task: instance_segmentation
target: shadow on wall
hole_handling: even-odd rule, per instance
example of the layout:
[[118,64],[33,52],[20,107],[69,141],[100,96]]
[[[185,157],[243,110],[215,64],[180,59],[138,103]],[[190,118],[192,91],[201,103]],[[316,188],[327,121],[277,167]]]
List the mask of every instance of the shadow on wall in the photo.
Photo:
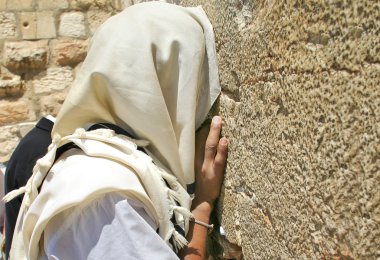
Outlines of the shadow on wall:
[[239,246],[235,244],[231,243],[227,240],[226,236],[221,234],[224,232],[213,231],[208,238],[207,245],[207,249],[210,255],[209,260],[244,260],[243,255],[242,248]]

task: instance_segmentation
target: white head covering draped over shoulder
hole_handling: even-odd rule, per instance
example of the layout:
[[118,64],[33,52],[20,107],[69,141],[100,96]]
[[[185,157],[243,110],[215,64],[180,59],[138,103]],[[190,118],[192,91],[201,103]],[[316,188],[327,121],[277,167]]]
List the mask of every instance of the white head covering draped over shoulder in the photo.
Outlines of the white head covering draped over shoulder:
[[220,91],[213,33],[211,25],[201,8],[186,8],[164,3],[151,2],[130,7],[122,13],[111,18],[101,26],[92,40],[91,47],[86,59],[58,116],[53,132],[62,136],[70,134],[78,127],[90,123],[106,121],[133,131],[138,138],[148,140],[150,144],[149,149],[165,166],[169,168],[183,186],[194,182],[194,133],[203,121]]
[[[214,38],[212,27],[202,8],[187,8],[159,2],[150,2],[130,7],[106,21],[98,30],[92,40],[88,54],[59,113],[52,133],[53,141],[46,156],[38,161],[34,169],[33,175],[26,186],[7,195],[6,200],[25,192],[25,196],[17,224],[24,244],[16,250],[30,250],[26,255],[33,256],[37,254],[32,242],[33,237],[39,237],[44,225],[37,231],[38,223],[42,223],[43,205],[33,206],[33,202],[37,203],[38,188],[43,181],[54,161],[56,149],[68,142],[75,142],[88,156],[98,156],[118,161],[134,169],[153,203],[159,226],[159,234],[167,243],[172,237],[178,249],[186,243],[183,237],[176,232],[170,219],[173,214],[181,215],[186,229],[191,201],[185,186],[194,183],[194,158],[195,130],[200,126],[220,92]],[[140,141],[129,141],[106,130],[87,132],[80,128],[92,123],[113,123],[131,132],[135,138],[149,141],[148,152],[155,162],[150,164],[150,158],[132,146]],[[168,190],[163,179],[170,185]],[[180,203],[178,207],[173,199]],[[28,215],[28,209],[34,213]]]

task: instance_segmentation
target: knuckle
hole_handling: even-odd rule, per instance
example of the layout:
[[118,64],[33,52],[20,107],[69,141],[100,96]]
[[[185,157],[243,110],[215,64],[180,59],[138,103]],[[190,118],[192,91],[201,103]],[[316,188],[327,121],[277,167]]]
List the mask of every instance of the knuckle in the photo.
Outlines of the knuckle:
[[225,163],[225,162],[226,161],[221,158],[217,158],[219,159],[215,159],[214,164],[216,167],[223,167]]
[[218,146],[218,152],[225,154],[228,150],[228,147],[226,145],[220,144]]
[[218,146],[214,143],[206,143],[205,148],[206,151],[215,151],[217,147]]
[[205,165],[203,165],[201,169],[201,171],[204,175],[205,174],[208,172],[208,167]]

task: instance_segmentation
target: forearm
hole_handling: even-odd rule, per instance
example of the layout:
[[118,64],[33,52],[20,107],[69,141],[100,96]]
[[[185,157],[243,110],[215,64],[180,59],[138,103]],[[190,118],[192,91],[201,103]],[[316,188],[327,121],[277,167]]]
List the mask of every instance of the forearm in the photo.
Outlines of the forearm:
[[[191,260],[197,260],[202,259],[202,260],[206,258],[206,241],[208,232],[208,228],[199,224],[193,223],[195,222],[190,222],[189,229],[187,236],[189,243],[180,253],[180,259]],[[211,211],[212,211],[212,205],[207,202],[196,203],[193,203],[193,207],[192,212],[196,220],[209,224]]]
[[[223,179],[223,175],[227,159],[228,147],[228,140],[224,137],[220,139],[221,125],[221,117],[215,116],[212,121],[210,129],[206,127],[202,128],[197,134],[196,138],[195,165],[195,177],[196,183],[195,198],[192,204],[192,211],[194,218],[198,221],[209,224],[211,212],[215,201],[219,195]],[[180,258],[188,260],[198,260],[206,258],[206,243],[208,231],[208,227],[198,223],[190,222],[189,229],[187,236],[189,243],[180,253]]]

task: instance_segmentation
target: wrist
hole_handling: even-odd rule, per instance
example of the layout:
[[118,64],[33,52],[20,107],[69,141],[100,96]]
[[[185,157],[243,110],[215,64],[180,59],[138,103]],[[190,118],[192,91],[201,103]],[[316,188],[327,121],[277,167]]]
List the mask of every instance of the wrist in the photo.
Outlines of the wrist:
[[203,206],[210,205],[212,209],[213,208],[215,200],[210,196],[207,195],[209,194],[205,194],[196,190],[195,192],[195,196],[192,203],[192,207],[194,208],[199,205]]
[[200,202],[194,201],[194,202],[192,206],[192,212],[195,218],[204,222],[208,223],[210,218],[211,213],[213,209],[213,204],[208,203],[210,202],[204,201]]

